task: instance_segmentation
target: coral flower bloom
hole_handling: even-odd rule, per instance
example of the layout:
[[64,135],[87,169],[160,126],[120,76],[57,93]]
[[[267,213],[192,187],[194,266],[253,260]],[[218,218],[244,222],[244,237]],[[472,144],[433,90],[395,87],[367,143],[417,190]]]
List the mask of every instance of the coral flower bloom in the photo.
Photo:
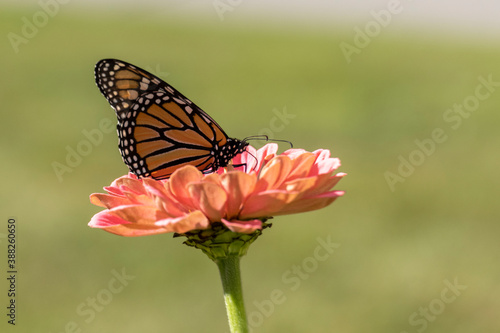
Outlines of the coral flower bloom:
[[109,187],[105,187],[107,194],[95,193],[90,196],[90,200],[93,204],[106,208],[91,219],[89,226],[124,236],[139,236],[173,232],[179,234],[208,229],[221,224],[231,231],[240,234],[251,234],[263,228],[266,220],[274,216],[304,212],[322,208],[330,204],[345,192],[330,190],[345,174],[341,173],[333,174],[340,165],[339,159],[330,157],[330,151],[321,149],[311,152],[299,149],[290,149],[277,156],[277,144],[268,144],[257,151],[249,145],[248,152],[244,152],[233,159],[234,165],[246,165],[239,170],[219,169],[217,173],[204,174],[192,166],[185,166],[175,171],[168,180],[156,180],[149,178],[138,179],[135,175],[131,174],[116,179]]

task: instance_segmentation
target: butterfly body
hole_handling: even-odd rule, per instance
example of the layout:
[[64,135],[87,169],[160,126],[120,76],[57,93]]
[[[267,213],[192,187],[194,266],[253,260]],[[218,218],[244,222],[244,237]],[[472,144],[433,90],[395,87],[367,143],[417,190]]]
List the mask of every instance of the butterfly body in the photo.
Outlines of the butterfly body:
[[125,163],[133,173],[140,177],[151,177],[157,179],[168,178],[177,169],[185,165],[193,165],[203,172],[212,172],[227,165],[234,156],[244,151],[249,143],[237,139],[229,138],[220,126],[205,112],[164,81],[150,73],[126,62],[113,59],[104,59],[97,63],[95,71],[96,82],[101,92],[115,110],[118,120],[117,130],[119,138],[119,149]]

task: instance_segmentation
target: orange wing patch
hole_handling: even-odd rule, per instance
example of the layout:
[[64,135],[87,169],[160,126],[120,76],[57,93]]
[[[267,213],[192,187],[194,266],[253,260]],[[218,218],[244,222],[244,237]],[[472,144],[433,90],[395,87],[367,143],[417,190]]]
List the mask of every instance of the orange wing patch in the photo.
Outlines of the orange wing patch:
[[166,141],[160,140],[154,140],[156,141],[141,142],[136,144],[136,148],[137,152],[141,157],[145,157],[154,154],[159,151],[164,149],[168,149],[174,147],[174,144]]
[[[165,123],[154,117],[149,113],[139,112],[136,119],[136,124],[137,126],[146,125],[151,127],[160,128],[160,129],[165,127],[169,125]],[[151,109],[155,108],[161,110],[158,106],[154,105],[149,108]]]
[[203,147],[210,149],[212,148],[212,142],[208,141],[196,131],[192,129],[168,129],[164,131],[164,135],[170,139],[176,141],[180,145],[193,145]]
[[141,78],[142,77],[137,74],[127,69],[123,69],[117,71],[114,76],[116,80],[133,80],[140,81]]
[[145,127],[139,126],[141,127],[135,127],[133,134],[136,141],[138,142],[142,142],[146,140],[152,140],[150,139],[160,138],[160,134],[155,130],[147,127]]
[[162,127],[173,127],[180,128],[184,127],[184,123],[183,123],[177,118],[173,116],[169,109],[164,107],[170,103],[165,103],[162,108],[161,106],[155,104],[150,106],[147,111],[148,113],[149,114],[160,119],[164,122],[163,126],[159,126]]
[[188,162],[183,164],[188,164],[197,165],[194,162],[200,159],[203,160],[210,156],[209,151],[197,149],[192,149],[180,148],[167,152],[163,153],[159,153],[155,155],[151,156],[146,159],[148,166],[151,170],[157,169],[158,168],[165,164],[173,164],[178,166],[180,164],[174,163],[183,159],[187,159],[194,158]]
[[163,108],[177,117],[185,124],[190,127],[193,127],[193,124],[191,120],[185,111],[177,104],[173,102],[169,102],[162,104]]

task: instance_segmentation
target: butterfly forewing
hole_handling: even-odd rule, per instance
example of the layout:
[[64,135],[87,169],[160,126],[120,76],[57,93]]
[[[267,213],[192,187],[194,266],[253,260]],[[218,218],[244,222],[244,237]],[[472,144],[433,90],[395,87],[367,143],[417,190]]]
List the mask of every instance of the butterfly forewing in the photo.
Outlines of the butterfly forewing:
[[160,89],[162,89],[161,84],[163,81],[153,75],[130,64],[120,61],[112,59],[105,59],[98,62],[95,69],[95,80],[101,92],[106,98],[115,111],[119,119],[123,119],[134,103],[142,94]]

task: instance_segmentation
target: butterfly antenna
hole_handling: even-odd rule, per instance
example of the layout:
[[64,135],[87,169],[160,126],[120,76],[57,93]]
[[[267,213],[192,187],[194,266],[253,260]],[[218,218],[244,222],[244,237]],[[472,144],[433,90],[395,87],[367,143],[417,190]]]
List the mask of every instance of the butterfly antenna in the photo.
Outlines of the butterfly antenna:
[[252,140],[262,140],[270,142],[281,142],[288,143],[290,146],[290,148],[293,148],[293,143],[287,140],[277,139],[271,139],[266,135],[253,135],[255,136],[250,136],[243,139],[242,142],[246,142]]

